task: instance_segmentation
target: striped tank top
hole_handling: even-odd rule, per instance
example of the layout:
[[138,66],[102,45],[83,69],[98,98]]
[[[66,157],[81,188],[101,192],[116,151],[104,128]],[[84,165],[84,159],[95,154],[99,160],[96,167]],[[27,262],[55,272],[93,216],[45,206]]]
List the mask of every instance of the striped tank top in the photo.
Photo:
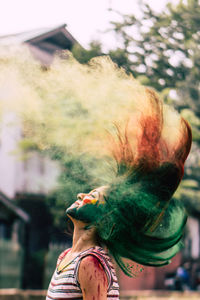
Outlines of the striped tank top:
[[78,272],[81,260],[85,257],[89,255],[93,255],[98,259],[105,271],[108,279],[108,285],[107,298],[110,300],[119,300],[119,287],[114,267],[110,258],[103,248],[96,246],[82,252],[74,259],[70,263],[65,269],[59,272],[58,270],[58,266],[67,253],[70,249],[65,250],[59,257],[57,262],[57,266],[50,283],[48,288],[46,300],[55,300],[68,299],[79,300],[83,299],[81,288],[78,279]]

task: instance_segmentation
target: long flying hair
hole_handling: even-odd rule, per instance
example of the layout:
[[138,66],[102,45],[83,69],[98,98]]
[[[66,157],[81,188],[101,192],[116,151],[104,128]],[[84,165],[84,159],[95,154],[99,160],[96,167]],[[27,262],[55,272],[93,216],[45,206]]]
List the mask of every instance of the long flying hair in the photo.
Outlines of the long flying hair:
[[178,113],[168,106],[163,104],[154,91],[146,88],[146,93],[145,106],[143,110],[139,109],[135,114],[126,121],[124,127],[115,124],[116,130],[116,134],[112,139],[110,150],[116,162],[116,175],[111,184],[106,199],[106,204],[101,206],[101,211],[96,219],[97,232],[100,240],[106,245],[118,264],[125,273],[130,276],[134,275],[128,265],[124,263],[123,258],[128,258],[143,265],[156,266],[161,266],[169,263],[171,258],[180,250],[183,231],[186,221],[186,215],[184,207],[181,202],[172,198],[183,176],[184,170],[184,163],[190,150],[192,138],[190,126]]

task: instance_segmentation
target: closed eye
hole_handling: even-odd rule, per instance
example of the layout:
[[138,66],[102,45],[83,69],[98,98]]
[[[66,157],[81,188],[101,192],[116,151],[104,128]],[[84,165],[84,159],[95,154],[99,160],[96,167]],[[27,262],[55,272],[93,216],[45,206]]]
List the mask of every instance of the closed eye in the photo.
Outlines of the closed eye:
[[92,198],[99,199],[99,192],[95,191],[93,192],[90,194],[89,194]]

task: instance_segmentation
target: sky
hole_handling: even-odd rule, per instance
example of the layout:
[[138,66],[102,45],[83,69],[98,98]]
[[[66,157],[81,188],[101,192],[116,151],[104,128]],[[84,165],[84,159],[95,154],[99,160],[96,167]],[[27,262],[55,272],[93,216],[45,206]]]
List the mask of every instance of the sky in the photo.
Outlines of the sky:
[[[33,29],[56,26],[66,23],[69,31],[82,46],[87,48],[91,40],[101,40],[105,47],[110,48],[114,45],[115,40],[111,32],[105,34],[105,30],[110,28],[109,22],[118,18],[117,14],[107,10],[112,8],[121,12],[131,14],[140,14],[136,3],[140,0],[0,0],[0,36],[10,34],[26,31]],[[166,0],[145,0],[155,11],[161,11],[165,6],[168,1]],[[170,2],[174,2],[177,0],[170,0]]]

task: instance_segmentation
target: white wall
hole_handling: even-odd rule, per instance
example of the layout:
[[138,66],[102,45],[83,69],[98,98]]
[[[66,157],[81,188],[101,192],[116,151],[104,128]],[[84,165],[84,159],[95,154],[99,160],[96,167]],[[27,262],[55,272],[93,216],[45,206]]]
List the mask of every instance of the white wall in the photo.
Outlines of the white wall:
[[8,197],[13,198],[17,192],[45,193],[47,193],[54,188],[56,184],[56,180],[59,174],[59,167],[57,163],[45,157],[38,153],[32,153],[31,158],[22,161],[18,146],[18,144],[21,138],[21,132],[20,123],[17,119],[14,113],[7,113],[3,119],[0,134],[0,191],[6,194]]
[[0,138],[0,190],[4,193],[9,197],[13,197],[15,194],[16,167],[16,153],[14,156],[14,151],[16,151],[16,147],[21,135],[20,131],[20,127],[15,124],[16,123],[17,123],[15,116],[13,113],[7,113],[3,118],[2,122]]
[[59,174],[59,168],[58,164],[54,161],[52,161],[48,158],[43,156],[36,152],[31,154],[31,158],[22,162],[16,166],[20,171],[20,177],[16,177],[16,191],[19,192],[42,193],[46,194],[53,189],[56,185],[57,178]]
[[192,218],[194,217],[189,217],[187,223],[187,228],[188,232],[186,240],[186,247],[189,247],[190,252],[190,256],[194,259],[195,259],[199,258],[200,252],[200,236],[199,227],[199,223],[198,219]]

